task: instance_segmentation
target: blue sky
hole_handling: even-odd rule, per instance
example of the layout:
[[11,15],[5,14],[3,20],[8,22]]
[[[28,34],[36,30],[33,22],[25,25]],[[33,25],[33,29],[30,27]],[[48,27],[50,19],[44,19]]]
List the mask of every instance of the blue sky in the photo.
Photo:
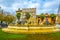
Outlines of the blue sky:
[[59,2],[60,0],[0,0],[0,7],[5,11],[12,12],[10,13],[15,14],[15,11],[19,8],[36,8],[36,12],[37,14],[44,13],[57,13]]

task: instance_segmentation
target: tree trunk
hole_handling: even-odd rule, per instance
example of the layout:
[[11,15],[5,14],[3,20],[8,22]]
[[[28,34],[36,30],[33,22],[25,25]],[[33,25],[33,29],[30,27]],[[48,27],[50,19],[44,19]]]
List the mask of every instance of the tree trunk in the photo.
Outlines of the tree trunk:
[[42,19],[42,23],[43,21],[45,19]]
[[2,23],[3,23],[1,20],[1,26],[2,28]]
[[1,26],[3,22],[1,20]]
[[54,18],[50,19],[52,20],[52,24],[54,24]]

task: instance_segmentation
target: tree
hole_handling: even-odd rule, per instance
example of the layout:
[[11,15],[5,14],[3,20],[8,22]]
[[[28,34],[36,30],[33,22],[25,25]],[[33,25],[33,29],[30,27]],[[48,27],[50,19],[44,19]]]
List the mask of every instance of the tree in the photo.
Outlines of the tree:
[[8,15],[4,17],[4,21],[8,24],[13,22],[15,19],[15,17],[11,15]]
[[44,15],[42,12],[40,15],[41,20],[43,21],[45,16]]
[[16,16],[19,22],[21,15],[21,13],[17,13]]
[[29,12],[26,12],[26,19],[29,19],[30,17],[30,16]]
[[50,15],[52,22],[53,20],[55,24],[56,15],[53,13],[51,13]]
[[2,14],[0,14],[0,17],[1,25],[4,19],[4,15]]

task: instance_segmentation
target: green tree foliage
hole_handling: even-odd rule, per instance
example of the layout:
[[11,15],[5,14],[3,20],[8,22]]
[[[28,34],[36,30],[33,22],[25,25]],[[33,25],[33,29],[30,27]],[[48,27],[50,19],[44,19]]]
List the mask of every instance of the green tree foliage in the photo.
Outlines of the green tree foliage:
[[43,21],[45,16],[42,12],[40,15],[41,20]]
[[50,15],[52,22],[53,20],[55,24],[56,17],[57,16],[53,13],[51,13]]
[[6,16],[4,14],[0,14],[0,23],[2,24],[4,20],[4,16]]
[[15,17],[11,15],[8,15],[4,17],[4,21],[9,24],[10,23],[12,23],[15,19]]
[[29,12],[26,12],[26,19],[29,19],[30,17],[30,16]]
[[4,15],[2,14],[0,14],[0,21],[3,21]]
[[21,13],[17,13],[16,16],[19,22],[20,16],[21,18]]
[[51,13],[50,16],[52,18],[56,17],[57,16],[53,13]]
[[56,19],[56,15],[53,13],[51,14],[50,15],[50,16],[52,20]]

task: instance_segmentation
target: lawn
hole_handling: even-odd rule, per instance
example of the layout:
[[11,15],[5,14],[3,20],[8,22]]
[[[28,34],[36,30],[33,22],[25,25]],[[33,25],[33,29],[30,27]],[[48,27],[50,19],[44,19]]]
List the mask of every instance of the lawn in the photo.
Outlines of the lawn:
[[3,31],[0,29],[0,40],[60,40],[60,32],[53,33],[47,34],[13,34],[1,32]]
[[14,34],[6,33],[2,32],[1,27],[0,30],[0,40],[5,40],[17,38],[23,39],[28,35],[26,34]]

